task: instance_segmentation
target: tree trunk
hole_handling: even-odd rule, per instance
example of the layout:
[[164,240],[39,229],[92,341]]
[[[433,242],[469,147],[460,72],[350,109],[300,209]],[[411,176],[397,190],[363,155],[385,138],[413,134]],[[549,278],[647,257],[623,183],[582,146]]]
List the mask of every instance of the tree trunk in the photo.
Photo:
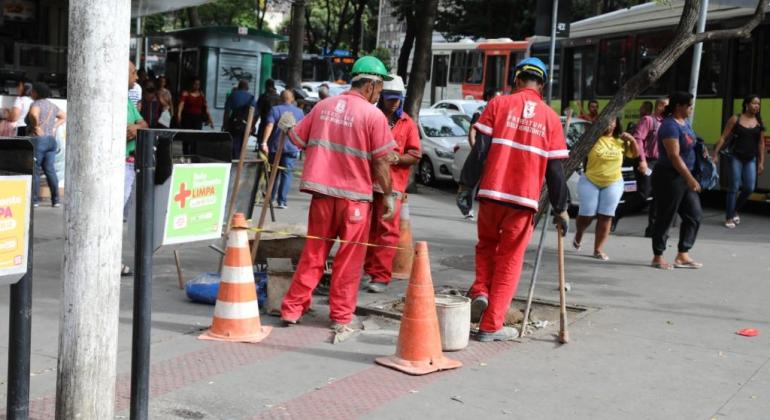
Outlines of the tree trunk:
[[188,19],[190,27],[198,27],[202,26],[202,24],[196,7],[190,7],[186,9]]
[[345,0],[342,11],[338,18],[337,26],[336,30],[332,44],[329,46],[328,53],[331,53],[338,48],[342,38],[344,30],[346,24],[349,19],[348,12],[350,4],[350,0]]
[[68,67],[68,136],[77,140],[70,143],[66,159],[67,175],[67,193],[65,197],[64,227],[65,232],[58,349],[56,419],[113,419],[114,415],[122,240],[122,214],[124,189],[128,62],[131,2],[124,0],[81,0],[69,2]]
[[302,60],[305,30],[305,0],[297,0],[292,4],[290,38],[289,43],[288,78],[287,83],[287,88],[301,88],[302,70]]
[[[755,13],[743,26],[737,28],[709,31],[698,34],[693,34],[693,30],[697,21],[701,0],[685,0],[681,17],[673,38],[665,49],[649,64],[628,80],[613,97],[600,114],[597,122],[591,125],[570,152],[570,158],[565,162],[564,171],[567,178],[578,168],[585,159],[596,141],[626,104],[648,88],[664,74],[686,50],[697,42],[744,37],[750,37],[753,30],[761,21],[770,0],[759,0]],[[544,208],[547,198],[544,191],[540,200],[540,209]]]
[[400,52],[397,63],[397,73],[404,81],[405,84],[409,81],[407,77],[409,58],[415,42],[416,30],[416,18],[413,16],[407,16],[405,20],[406,24],[406,28],[404,40]]
[[363,16],[368,0],[358,0],[355,10],[351,36],[351,52],[353,57],[357,57],[362,48],[363,36],[362,38],[363,22]]
[[418,26],[415,42],[415,49],[410,77],[404,109],[410,116],[416,120],[418,116],[422,100],[424,89],[430,69],[431,51],[433,30],[438,4],[438,0],[426,0],[422,2],[416,22]]
[[258,30],[262,30],[264,26],[264,21],[267,10],[269,6],[269,0],[255,0],[256,24]]

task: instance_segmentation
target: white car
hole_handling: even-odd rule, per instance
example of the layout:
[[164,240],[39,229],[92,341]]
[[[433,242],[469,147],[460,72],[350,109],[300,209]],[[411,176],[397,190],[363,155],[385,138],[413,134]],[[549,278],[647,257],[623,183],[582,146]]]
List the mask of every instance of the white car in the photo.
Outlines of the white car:
[[[457,144],[454,149],[455,155],[452,165],[452,174],[453,178],[457,183],[459,181],[462,168],[471,150],[469,143],[466,141]],[[590,125],[590,122],[579,118],[572,118],[567,136],[567,146],[571,149],[580,139]],[[572,174],[567,181],[569,196],[569,204],[571,216],[576,214],[579,206],[579,198],[577,190],[577,185],[582,169]],[[623,167],[622,171],[625,182],[624,189],[626,193],[636,191],[636,183],[632,167]],[[562,117],[563,124],[566,117]]]
[[442,100],[437,102],[430,107],[433,109],[444,109],[462,112],[470,117],[472,117],[475,112],[482,111],[486,105],[486,101],[472,99],[470,100],[449,99],[447,100]]
[[303,90],[308,93],[308,96],[312,98],[319,98],[318,91],[321,85],[326,84],[329,89],[329,95],[334,96],[338,95],[350,89],[350,85],[344,84],[339,84],[331,82],[303,82],[302,85]]
[[420,110],[418,127],[420,136],[423,156],[417,168],[417,180],[426,185],[434,184],[438,180],[452,180],[452,166],[455,155],[454,150],[455,146],[461,143],[467,143],[467,137],[470,126],[470,119],[466,114],[456,111],[429,108]]

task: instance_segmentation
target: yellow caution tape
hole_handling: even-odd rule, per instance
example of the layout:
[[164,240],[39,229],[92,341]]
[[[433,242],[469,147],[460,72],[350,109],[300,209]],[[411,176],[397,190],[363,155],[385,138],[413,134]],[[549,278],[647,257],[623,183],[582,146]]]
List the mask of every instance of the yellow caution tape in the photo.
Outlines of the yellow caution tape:
[[398,250],[403,250],[404,248],[395,246],[381,245],[363,242],[352,241],[336,238],[328,238],[310,235],[303,235],[285,231],[280,231],[261,228],[249,228],[248,230],[259,233],[268,233],[272,234],[299,238],[337,242],[346,244],[366,246],[367,247],[375,247],[388,248]]

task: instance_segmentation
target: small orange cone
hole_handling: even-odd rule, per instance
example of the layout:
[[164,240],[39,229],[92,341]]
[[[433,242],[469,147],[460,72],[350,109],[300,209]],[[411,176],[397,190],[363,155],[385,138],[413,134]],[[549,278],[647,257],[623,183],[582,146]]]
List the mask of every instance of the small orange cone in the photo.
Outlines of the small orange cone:
[[430,270],[427,242],[421,241],[416,243],[415,257],[411,276],[406,294],[406,300],[401,322],[396,352],[394,356],[377,358],[375,363],[414,375],[421,375],[462,366],[461,362],[443,357],[434,292]]
[[414,252],[412,235],[408,202],[404,197],[400,213],[400,237],[398,245],[399,248],[394,257],[392,267],[392,278],[405,280],[410,278],[414,257]]
[[248,227],[243,213],[236,213],[233,217],[227,245],[213,320],[210,329],[198,337],[199,339],[254,343],[262,341],[271,331],[272,327],[262,327],[260,321],[259,310],[246,228]]

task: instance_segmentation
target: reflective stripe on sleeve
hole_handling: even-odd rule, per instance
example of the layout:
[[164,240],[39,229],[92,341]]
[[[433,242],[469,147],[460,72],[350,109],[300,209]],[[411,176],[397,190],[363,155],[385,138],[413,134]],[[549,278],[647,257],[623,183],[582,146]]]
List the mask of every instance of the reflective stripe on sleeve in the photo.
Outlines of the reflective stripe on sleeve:
[[377,149],[373,150],[371,154],[374,156],[376,156],[384,152],[389,151],[395,148],[396,144],[394,140],[391,140],[391,141]]
[[491,136],[493,131],[492,128],[486,125],[477,122],[473,125],[477,130],[487,135]]

